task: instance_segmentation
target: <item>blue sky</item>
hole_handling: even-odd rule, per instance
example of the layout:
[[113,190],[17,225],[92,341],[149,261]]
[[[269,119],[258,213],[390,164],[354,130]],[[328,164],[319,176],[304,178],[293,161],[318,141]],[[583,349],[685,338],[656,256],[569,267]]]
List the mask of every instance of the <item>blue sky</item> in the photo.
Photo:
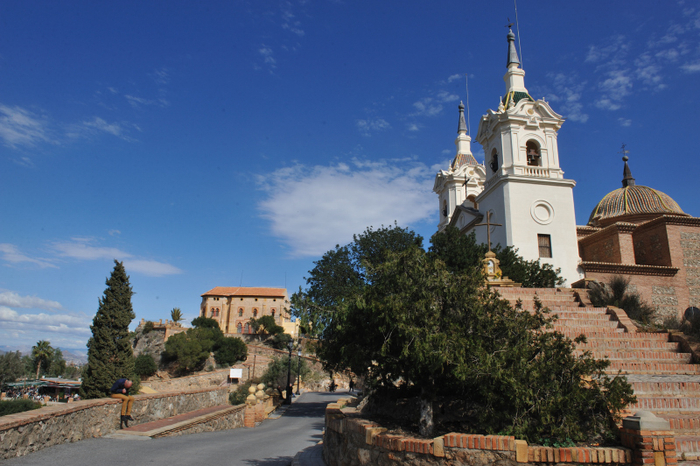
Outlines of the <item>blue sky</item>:
[[[438,222],[437,196],[431,192],[435,174],[454,156],[459,100],[465,100],[465,74],[469,75],[470,134],[476,134],[480,115],[496,107],[505,87],[507,18],[516,18],[512,0],[419,2],[377,1],[258,1],[64,2],[7,0],[0,3],[0,347],[30,346],[42,338],[62,348],[82,350],[114,259],[124,260],[135,294],[132,302],[138,319],[167,318],[172,307],[180,307],[189,321],[197,315],[202,293],[216,286],[286,286],[291,294],[322,253],[369,227],[397,223],[415,230],[429,240]],[[578,223],[583,225],[600,197],[622,185],[621,143],[627,144],[632,172],[639,184],[655,187],[673,197],[688,214],[700,215],[697,191],[700,63],[700,2],[594,1],[581,2],[520,1],[518,7],[525,84],[534,98],[544,98],[567,119],[559,133],[560,161],[566,177],[576,180],[575,197]],[[482,147],[473,142],[474,155],[483,162]]]

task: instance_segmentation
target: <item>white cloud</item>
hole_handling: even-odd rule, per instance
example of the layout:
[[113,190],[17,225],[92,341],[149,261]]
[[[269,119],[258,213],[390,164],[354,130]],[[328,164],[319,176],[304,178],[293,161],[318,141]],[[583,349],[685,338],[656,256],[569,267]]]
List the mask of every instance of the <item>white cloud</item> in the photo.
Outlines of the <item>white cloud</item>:
[[266,198],[258,204],[261,216],[270,222],[271,232],[290,248],[290,255],[294,257],[312,257],[321,255],[337,244],[350,243],[353,234],[360,233],[370,226],[389,225],[396,221],[403,226],[431,218],[434,210],[434,198],[432,194],[433,172],[423,164],[409,160],[384,160],[376,162],[353,160],[350,165],[344,164],[308,167],[300,165],[279,169],[260,183],[260,188],[266,192]]
[[447,80],[448,83],[450,83],[463,77],[463,75],[459,74],[454,74],[450,76],[449,76]]
[[618,118],[618,120],[621,126],[626,127],[630,127],[632,123],[631,119],[622,118]]
[[0,306],[4,306],[16,308],[24,308],[49,310],[62,309],[62,305],[55,301],[44,300],[44,299],[33,296],[21,296],[15,292],[8,291],[0,293]]
[[181,274],[182,270],[173,265],[153,260],[148,260],[135,257],[134,255],[116,248],[95,246],[92,243],[96,241],[91,238],[72,238],[71,241],[56,242],[51,245],[60,257],[71,258],[81,260],[118,260],[123,261],[128,272],[135,272],[150,276],[157,277],[168,275]]
[[38,266],[41,268],[58,268],[47,259],[39,259],[30,257],[22,253],[17,246],[7,243],[0,243],[0,253],[2,253],[2,260],[14,264],[27,262]]
[[693,73],[700,72],[700,60],[698,60],[698,61],[686,63],[681,66],[682,70],[689,73]]
[[263,58],[265,64],[266,64],[272,69],[276,68],[276,60],[273,55],[273,52],[271,48],[263,45],[258,51]]
[[578,76],[571,74],[557,73],[559,74],[550,74],[549,78],[553,80],[554,92],[545,90],[544,93],[548,100],[558,103],[557,111],[562,113],[563,116],[572,121],[584,123],[588,120],[589,116],[584,111],[583,104],[581,101],[581,97],[584,92],[586,81],[582,82],[578,80]]
[[356,121],[356,125],[358,129],[363,136],[371,136],[372,131],[373,132],[388,130],[391,126],[387,121],[381,118],[377,118],[375,119],[365,119]]
[[161,68],[153,71],[149,76],[153,79],[156,84],[161,85],[165,85],[169,83],[170,79],[169,72],[167,68]]
[[95,116],[92,120],[84,121],[83,125],[87,127],[96,129],[116,136],[121,137],[124,131],[121,125],[117,123],[112,123],[110,124],[101,118]]
[[27,146],[31,147],[40,142],[50,142],[48,131],[48,124],[45,118],[29,111],[18,106],[10,107],[0,104],[0,137],[4,142],[5,145],[13,148],[20,146]]
[[439,114],[443,111],[443,106],[433,98],[427,97],[413,103],[413,106],[417,111],[410,116],[434,116]]
[[40,313],[20,312],[0,304],[0,340],[7,343],[21,344],[30,346],[41,340],[49,340],[53,347],[73,347],[78,348],[83,347],[91,334],[89,326],[92,320],[84,315],[72,313]]
[[414,123],[409,123],[407,126],[408,131],[415,132],[420,131],[420,128],[418,124]]
[[169,275],[181,274],[182,270],[170,264],[160,262],[151,260],[144,260],[124,259],[124,267],[130,272],[135,272],[154,277],[159,277]]

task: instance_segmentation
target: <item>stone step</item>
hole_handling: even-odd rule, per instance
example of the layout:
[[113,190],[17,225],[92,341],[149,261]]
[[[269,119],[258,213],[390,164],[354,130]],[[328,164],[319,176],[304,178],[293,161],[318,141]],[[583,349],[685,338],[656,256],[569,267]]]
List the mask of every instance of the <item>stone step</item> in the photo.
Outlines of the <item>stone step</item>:
[[691,435],[690,434],[696,435],[700,434],[700,414],[695,413],[693,414],[661,414],[658,416],[669,421],[671,429],[677,434]]
[[600,338],[616,338],[621,337],[625,338],[627,335],[624,328],[615,328],[611,327],[605,328],[597,328],[592,330],[588,327],[568,327],[559,325],[555,322],[553,329],[572,339],[576,338],[580,335],[584,335],[588,339],[591,335]]
[[606,320],[584,319],[565,319],[563,320],[559,320],[554,323],[554,327],[569,328],[588,328],[594,331],[598,329],[617,328],[619,324],[619,321]]
[[690,435],[688,436],[675,436],[676,444],[676,452],[684,454],[686,460],[692,460],[697,459],[700,455],[700,436],[695,436]]
[[[664,351],[595,351],[590,351],[593,357],[597,359],[607,359],[611,361],[619,361],[623,362],[627,361],[648,362],[661,362],[675,364],[689,364],[692,356],[690,353],[679,353]],[[584,350],[576,350],[575,354],[581,354]]]
[[665,396],[655,397],[651,397],[637,396],[637,402],[628,406],[631,411],[645,410],[654,412],[655,414],[664,413],[668,414],[673,413],[682,413],[686,414],[693,413],[697,413],[700,408],[700,397],[685,396],[681,397],[669,397]]
[[580,349],[595,350],[603,350],[607,349],[614,350],[631,350],[635,349],[651,351],[678,351],[679,344],[675,342],[671,342],[654,340],[617,340],[594,338],[587,338],[587,342],[575,345]]
[[700,383],[696,382],[630,382],[636,395],[641,396],[674,396],[679,397],[689,395],[696,396],[700,396]]
[[628,362],[612,361],[607,370],[608,373],[615,374],[619,371],[630,374],[689,374],[693,375],[700,374],[700,366],[692,364],[676,364],[656,362],[651,363],[643,362]]
[[561,322],[565,322],[569,320],[580,320],[603,321],[611,321],[611,316],[603,312],[590,312],[582,311],[560,310],[550,312],[552,315],[556,315]]

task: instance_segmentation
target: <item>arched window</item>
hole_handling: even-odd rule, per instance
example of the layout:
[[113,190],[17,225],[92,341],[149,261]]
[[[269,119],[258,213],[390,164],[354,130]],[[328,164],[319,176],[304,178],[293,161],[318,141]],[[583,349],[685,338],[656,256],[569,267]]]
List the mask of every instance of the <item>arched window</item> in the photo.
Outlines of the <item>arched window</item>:
[[447,204],[446,200],[443,200],[442,216],[447,217],[448,212],[447,211]]
[[242,324],[239,322],[237,325],[237,333],[240,334],[242,333]]
[[492,171],[494,174],[498,171],[499,167],[498,154],[496,150],[497,149],[493,149],[490,162],[490,167]]
[[238,311],[238,316],[240,317],[242,316],[244,312],[244,308],[239,308]]
[[530,140],[526,143],[527,163],[528,166],[541,166],[540,147],[534,140]]
[[257,308],[253,308],[253,317],[257,317],[258,313],[258,309]]
[[273,307],[271,310],[271,316],[274,317],[275,317],[276,310]]
[[249,323],[246,323],[245,326],[244,333],[246,334],[250,334],[250,327]]

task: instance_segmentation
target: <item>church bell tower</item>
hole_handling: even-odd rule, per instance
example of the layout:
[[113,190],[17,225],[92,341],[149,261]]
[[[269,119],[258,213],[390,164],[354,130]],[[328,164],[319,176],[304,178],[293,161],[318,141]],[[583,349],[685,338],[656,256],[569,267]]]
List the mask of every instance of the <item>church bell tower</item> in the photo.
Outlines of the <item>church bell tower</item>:
[[[507,35],[508,47],[507,71],[504,77],[506,92],[496,111],[490,110],[481,118],[476,139],[484,148],[485,160],[485,180],[483,190],[474,200],[479,212],[484,218],[490,211],[493,222],[504,226],[491,228],[492,243],[519,248],[517,252],[527,260],[539,260],[560,269],[568,286],[582,277],[578,267],[579,259],[573,197],[575,181],[564,178],[559,162],[557,132],[565,120],[542,99],[534,101],[524,85],[525,72],[521,68],[514,42],[515,37],[511,29]],[[478,241],[485,243],[487,232],[482,228],[475,228]]]

